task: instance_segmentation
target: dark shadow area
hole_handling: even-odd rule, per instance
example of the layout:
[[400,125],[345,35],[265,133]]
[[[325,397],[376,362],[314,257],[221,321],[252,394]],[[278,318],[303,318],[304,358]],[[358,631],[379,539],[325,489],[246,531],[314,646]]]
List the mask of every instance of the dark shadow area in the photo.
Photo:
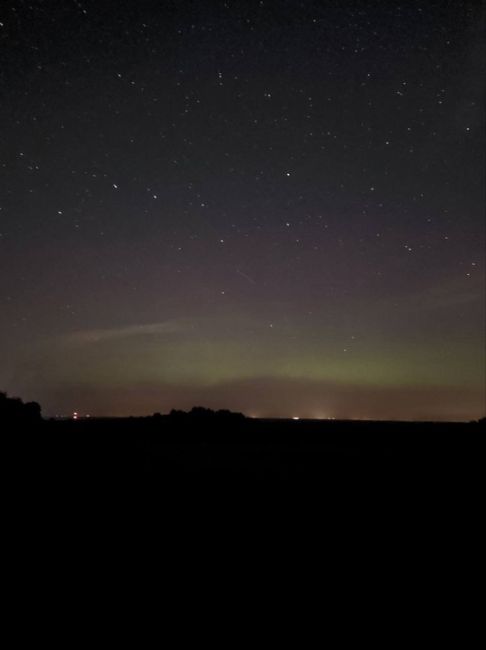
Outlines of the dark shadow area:
[[469,457],[478,453],[480,431],[484,431],[484,421],[465,423],[252,419],[241,414],[195,407],[188,413],[173,410],[168,416],[157,413],[150,417],[118,418],[91,418],[72,420],[41,420],[39,405],[9,398],[1,393],[0,402],[5,441],[22,442],[24,463],[31,454],[30,475],[42,483],[51,481],[60,492],[66,484],[90,493],[106,487],[115,494],[123,494],[127,502],[142,502],[169,492],[176,498],[186,494],[196,501],[204,490],[213,490],[223,498],[227,489],[246,490],[250,487],[313,489],[313,494],[322,493],[328,502],[338,502],[353,493],[357,499],[366,489],[373,486],[385,492],[385,485],[400,485],[405,489],[416,489],[418,480],[433,481],[444,471],[450,478],[459,473]]
[[[482,474],[480,444],[484,423],[432,423],[250,419],[239,414],[196,408],[189,413],[178,412],[141,418],[60,420],[2,421],[3,462],[7,479],[7,509],[11,509],[11,529],[21,531],[20,547],[26,551],[32,544],[41,556],[35,561],[44,567],[45,557],[61,558],[81,572],[103,572],[109,563],[117,580],[123,579],[127,562],[151,575],[154,567],[192,566],[211,571],[212,563],[230,553],[231,563],[267,565],[273,557],[281,574],[288,562],[312,575],[317,566],[341,580],[346,571],[370,570],[367,583],[376,579],[376,562],[392,582],[402,572],[430,571],[431,562],[436,562],[438,579],[444,580],[441,547],[453,532],[466,535],[480,519],[478,499]],[[278,558],[280,548],[287,548],[280,564]]]

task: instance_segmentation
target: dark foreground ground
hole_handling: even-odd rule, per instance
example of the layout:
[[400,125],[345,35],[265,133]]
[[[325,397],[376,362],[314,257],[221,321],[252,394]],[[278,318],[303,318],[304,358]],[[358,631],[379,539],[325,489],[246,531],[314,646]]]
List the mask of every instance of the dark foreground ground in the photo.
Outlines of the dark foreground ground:
[[[291,612],[278,615],[276,626],[285,630],[302,598],[307,594],[309,615],[327,630],[336,613],[345,618],[339,633],[364,633],[353,612],[370,609],[373,640],[391,623],[395,631],[386,644],[425,622],[432,628],[431,643],[439,630],[458,618],[459,604],[477,572],[482,514],[482,431],[479,424],[436,424],[190,419],[153,418],[146,419],[49,421],[27,429],[11,426],[2,438],[4,490],[2,521],[11,549],[3,555],[27,581],[17,580],[20,591],[36,589],[36,602],[50,602],[46,595],[54,583],[63,615],[73,609],[67,594],[80,593],[85,604],[99,603],[102,618],[111,599],[132,603],[145,594],[153,592],[162,627],[170,620],[166,604],[190,614],[184,625],[193,625],[193,612],[207,605],[212,613],[205,623],[218,629],[228,609],[254,621],[259,604],[264,619],[277,592]],[[239,610],[234,602],[235,593],[247,602]],[[457,627],[461,640],[467,627],[460,620]],[[431,612],[438,602],[440,611],[436,619]],[[134,582],[145,586],[127,588]],[[195,609],[187,604],[194,597]]]
[[414,490],[422,482],[428,483],[467,475],[469,466],[478,460],[482,427],[479,423],[434,423],[264,420],[237,418],[203,418],[156,416],[144,418],[44,421],[28,429],[11,427],[11,439],[24,440],[22,460],[29,468],[32,478],[43,484],[50,481],[82,487],[88,492],[107,488],[130,499],[138,495],[152,496],[160,491],[197,494],[207,489],[214,489],[224,495],[225,491],[260,486],[280,488],[292,486],[297,489],[312,484],[317,492],[325,491],[327,500],[332,492],[337,500],[348,491],[362,492],[378,483],[383,488],[398,484],[404,489]]

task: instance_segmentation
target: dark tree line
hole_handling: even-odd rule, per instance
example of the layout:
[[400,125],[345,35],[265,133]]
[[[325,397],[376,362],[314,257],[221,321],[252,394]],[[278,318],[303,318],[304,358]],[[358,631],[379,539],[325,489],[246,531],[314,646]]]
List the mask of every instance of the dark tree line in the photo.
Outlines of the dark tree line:
[[[227,409],[221,409],[216,411],[211,409],[199,406],[195,406],[188,412],[181,410],[172,409],[168,417],[172,419],[186,419],[209,420],[207,419],[216,420],[243,420],[247,418],[241,413],[237,412],[233,412]],[[155,413],[153,417],[164,417],[159,413]]]
[[21,421],[26,423],[39,422],[41,419],[41,406],[36,402],[23,402],[19,397],[8,397],[5,392],[0,392],[0,422],[17,422]]

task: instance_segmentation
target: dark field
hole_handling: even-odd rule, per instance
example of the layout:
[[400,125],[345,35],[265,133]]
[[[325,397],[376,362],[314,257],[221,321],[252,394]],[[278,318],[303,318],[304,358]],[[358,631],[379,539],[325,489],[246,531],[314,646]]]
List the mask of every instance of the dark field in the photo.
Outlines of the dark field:
[[259,567],[257,581],[265,581],[267,567],[272,567],[274,585],[284,584],[290,572],[308,580],[319,570],[323,581],[333,576],[340,589],[369,572],[364,583],[373,589],[379,572],[389,594],[409,583],[433,575],[434,588],[446,590],[469,558],[469,547],[479,532],[481,480],[483,461],[480,445],[481,424],[254,420],[250,419],[180,418],[162,417],[66,421],[41,421],[29,429],[11,427],[2,459],[7,477],[7,506],[12,512],[9,534],[24,557],[34,557],[30,562],[49,576],[50,566],[67,567],[66,580],[72,583],[73,570],[82,583],[87,575],[97,581],[109,568],[112,584],[124,584],[127,566],[149,579],[157,568],[161,589],[167,572],[189,571],[191,585],[202,570],[205,584],[210,584],[214,567],[226,574],[233,588]]
[[32,450],[31,471],[49,480],[54,477],[83,485],[89,490],[105,485],[130,495],[156,492],[158,488],[185,490],[213,488],[220,490],[263,484],[276,486],[313,484],[317,489],[364,489],[382,481],[413,486],[414,477],[428,482],[445,475],[450,479],[478,459],[479,439],[482,427],[479,423],[431,423],[288,420],[265,420],[238,418],[201,418],[158,416],[145,418],[44,421],[16,433],[25,442],[27,456]]

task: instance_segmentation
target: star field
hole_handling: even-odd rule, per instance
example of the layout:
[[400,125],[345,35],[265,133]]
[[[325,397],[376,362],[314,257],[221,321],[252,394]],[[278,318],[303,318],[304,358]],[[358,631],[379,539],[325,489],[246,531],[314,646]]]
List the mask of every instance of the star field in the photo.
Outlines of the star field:
[[141,414],[200,405],[264,416],[473,419],[485,413],[485,207],[483,39],[485,13],[478,2],[206,2],[12,1],[0,10],[0,268],[0,388],[40,402],[45,413]]

